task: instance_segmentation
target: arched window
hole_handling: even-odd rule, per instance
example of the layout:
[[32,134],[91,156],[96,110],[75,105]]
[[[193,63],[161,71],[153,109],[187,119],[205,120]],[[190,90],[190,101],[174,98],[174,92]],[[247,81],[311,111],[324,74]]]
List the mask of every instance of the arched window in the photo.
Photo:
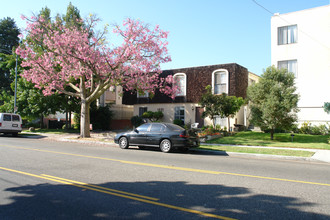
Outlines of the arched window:
[[176,73],[175,75],[174,73],[173,79],[174,77],[175,86],[177,86],[177,90],[178,89],[176,93],[176,96],[186,96],[186,74],[184,73]]
[[220,94],[224,93],[228,94],[229,85],[228,80],[229,77],[227,76],[229,75],[227,70],[223,69],[219,69],[221,70],[217,70],[212,73],[212,88],[213,94]]

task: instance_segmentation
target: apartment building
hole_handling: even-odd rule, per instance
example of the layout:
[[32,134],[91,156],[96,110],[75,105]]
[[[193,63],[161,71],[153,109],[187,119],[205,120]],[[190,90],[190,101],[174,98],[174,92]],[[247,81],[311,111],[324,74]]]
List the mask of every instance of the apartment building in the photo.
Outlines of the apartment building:
[[313,124],[323,124],[330,121],[330,115],[325,112],[323,107],[325,102],[330,102],[330,5],[320,7],[284,14],[275,13],[271,20],[271,63],[279,68],[286,68],[290,72],[294,73],[297,89],[297,93],[301,96],[297,107],[299,108],[298,119],[299,124],[305,122],[309,122]]

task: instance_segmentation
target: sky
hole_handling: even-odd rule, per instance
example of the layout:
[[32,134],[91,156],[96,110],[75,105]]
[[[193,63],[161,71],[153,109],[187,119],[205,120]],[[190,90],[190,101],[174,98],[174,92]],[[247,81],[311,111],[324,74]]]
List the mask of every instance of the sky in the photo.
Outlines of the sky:
[[[271,65],[271,44],[270,22],[273,12],[282,14],[326,5],[330,4],[330,0],[92,0],[15,0],[11,1],[0,0],[0,19],[7,17],[13,18],[20,29],[24,30],[26,23],[21,18],[21,14],[29,17],[40,12],[41,8],[48,7],[51,11],[51,16],[54,17],[58,14],[66,14],[66,9],[70,2],[78,8],[82,17],[86,17],[91,13],[97,15],[101,20],[100,29],[106,24],[121,24],[125,18],[139,19],[153,26],[159,25],[161,29],[169,32],[168,43],[168,49],[173,61],[162,65],[162,69],[171,69],[231,63],[236,63],[247,68],[251,72],[261,75],[266,68]],[[108,41],[116,45],[120,42],[112,42],[113,36],[109,35]]]

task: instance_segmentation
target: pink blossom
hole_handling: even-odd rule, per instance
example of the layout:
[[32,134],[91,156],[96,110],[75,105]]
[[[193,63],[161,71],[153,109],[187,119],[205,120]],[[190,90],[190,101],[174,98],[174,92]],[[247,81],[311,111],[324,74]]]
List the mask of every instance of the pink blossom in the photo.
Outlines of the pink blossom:
[[[153,29],[139,20],[128,19],[124,20],[122,27],[116,26],[112,31],[123,38],[122,44],[118,46],[108,46],[102,43],[105,39],[99,38],[95,35],[90,39],[90,33],[94,33],[92,28],[97,24],[97,19],[91,17],[90,20],[85,21],[87,25],[86,29],[80,29],[73,27],[67,28],[61,22],[48,23],[42,18],[38,18],[33,17],[28,22],[26,30],[30,40],[26,41],[15,50],[23,59],[22,66],[27,67],[22,74],[23,77],[32,82],[39,88],[44,88],[44,95],[51,95],[55,90],[87,100],[94,100],[101,95],[104,88],[120,85],[127,90],[138,90],[152,92],[158,89],[165,94],[174,97],[176,89],[173,85],[173,77],[170,76],[164,79],[158,76],[161,72],[160,65],[162,63],[170,62],[171,58],[168,54],[167,46],[168,44],[167,39],[168,33],[160,29],[158,25]],[[37,50],[42,45],[43,51]],[[74,86],[72,82],[79,82]],[[27,18],[22,15],[22,19]]]

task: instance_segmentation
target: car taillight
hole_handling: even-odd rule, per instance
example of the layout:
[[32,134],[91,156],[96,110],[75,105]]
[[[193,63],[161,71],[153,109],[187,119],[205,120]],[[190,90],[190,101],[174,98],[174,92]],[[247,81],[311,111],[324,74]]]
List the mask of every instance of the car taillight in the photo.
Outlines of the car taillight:
[[2,123],[0,123],[0,128],[2,125]]
[[180,137],[185,138],[189,138],[189,136],[184,134],[180,134]]
[[21,123],[21,128],[23,128],[23,125]]

